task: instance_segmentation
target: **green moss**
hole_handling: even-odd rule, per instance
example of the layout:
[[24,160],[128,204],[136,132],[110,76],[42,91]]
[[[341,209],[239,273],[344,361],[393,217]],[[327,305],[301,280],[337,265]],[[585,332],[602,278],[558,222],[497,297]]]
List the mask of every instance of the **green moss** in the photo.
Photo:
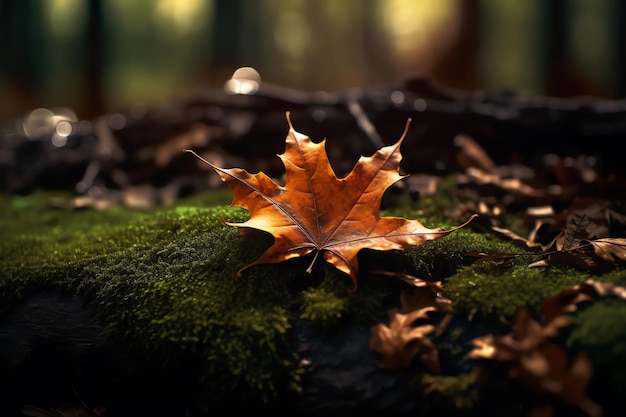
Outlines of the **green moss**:
[[425,374],[422,376],[421,383],[425,394],[428,395],[428,407],[440,413],[445,411],[454,413],[454,415],[458,415],[459,411],[470,411],[478,399],[478,390],[476,386],[478,375],[478,371],[473,372],[456,376],[435,375]]
[[[398,304],[399,280],[375,273],[379,270],[395,271],[430,280],[444,280],[443,293],[454,301],[458,315],[482,315],[508,322],[515,308],[522,303],[537,309],[542,299],[588,278],[587,274],[560,268],[527,268],[535,255],[522,252],[518,247],[489,235],[465,228],[443,238],[401,251],[360,251],[359,289],[353,293],[350,278],[320,261],[311,276],[304,275],[311,257],[247,269],[239,279],[236,271],[261,255],[273,240],[267,233],[255,231],[242,235],[237,228],[225,225],[223,221],[242,222],[249,216],[245,210],[226,206],[231,197],[220,190],[216,196],[206,193],[182,201],[174,207],[145,211],[117,208],[106,210],[68,210],[49,207],[50,194],[0,200],[0,316],[28,293],[53,289],[79,295],[94,304],[106,325],[106,335],[125,344],[130,351],[176,368],[176,358],[191,358],[209,402],[228,401],[235,395],[242,400],[269,401],[280,392],[297,390],[299,373],[292,359],[289,332],[294,319],[310,320],[326,331],[348,323],[366,326],[385,320],[388,308]],[[615,343],[613,358],[619,363],[625,329],[611,322],[609,309],[599,306],[581,311],[569,342],[573,346],[597,350],[596,363],[604,367],[600,350]],[[470,405],[471,398],[460,395],[463,390],[472,391],[470,374],[453,377],[434,377],[424,380],[424,388],[433,396],[462,408]],[[466,252],[519,253],[507,266],[486,263],[467,266]],[[452,327],[442,351],[453,359],[461,356],[465,339],[471,336],[471,329]],[[432,200],[420,211],[399,208],[382,214],[414,218],[427,215],[443,202]],[[422,219],[426,227],[453,227],[457,225],[441,216]],[[602,279],[624,284],[624,273],[607,274]],[[594,327],[602,328],[606,337],[594,338]]]
[[367,318],[371,320],[380,310],[380,301],[386,294],[384,281],[372,280],[363,284],[357,293],[350,292],[351,282],[347,276],[326,265],[317,268],[316,276],[308,277],[303,273],[311,259],[299,259],[274,265],[263,265],[247,270],[241,278],[236,277],[238,269],[259,257],[273,240],[268,234],[254,230],[242,236],[239,229],[225,225],[223,221],[242,222],[248,217],[247,211],[222,205],[203,207],[190,204],[211,199],[206,197],[183,200],[178,206],[147,211],[116,208],[101,211],[89,209],[71,210],[50,207],[50,195],[0,200],[0,211],[6,221],[1,233],[0,315],[5,313],[26,294],[54,289],[84,297],[95,305],[106,324],[106,335],[120,341],[140,357],[148,357],[162,363],[176,363],[176,358],[190,356],[196,359],[198,378],[203,381],[207,402],[226,401],[235,394],[243,400],[267,401],[281,391],[297,389],[298,372],[295,368],[288,343],[290,320],[299,316],[318,322],[336,323],[335,319],[348,320]]
[[[167,240],[181,233],[197,233],[223,223],[224,220],[237,221],[245,216],[245,211],[224,206],[218,206],[213,208],[179,207],[169,210],[163,210],[153,213],[116,208],[102,211],[87,210],[68,212],[62,209],[3,210],[1,214],[11,219],[4,226],[2,233],[2,251],[5,255],[5,267],[12,271],[17,269],[30,268],[38,269],[47,267],[51,268],[89,260],[100,255],[108,255],[130,249],[146,248],[157,242]],[[19,256],[11,256],[11,252],[19,252]]]
[[139,355],[149,354],[156,358],[171,359],[186,352],[199,358],[200,374],[211,399],[220,398],[219,393],[233,393],[256,400],[270,398],[278,390],[293,385],[297,375],[290,363],[286,339],[292,302],[288,290],[291,281],[300,274],[287,265],[255,268],[238,280],[237,270],[257,257],[271,244],[271,237],[261,232],[240,236],[238,229],[225,225],[224,221],[240,222],[248,218],[245,210],[225,206],[203,207],[183,205],[146,212],[119,208],[102,211],[53,209],[33,197],[1,202],[0,211],[20,225],[7,224],[3,227],[0,290],[0,301],[5,313],[26,293],[54,288],[77,294],[93,301],[107,324],[107,335],[124,342]]
[[352,283],[346,275],[327,265],[323,265],[321,269],[323,277],[320,283],[316,285],[312,285],[301,292],[298,304],[300,309],[300,317],[314,322],[320,329],[325,330],[338,326],[341,321],[349,321],[361,325],[368,326],[381,319],[381,312],[386,318],[386,308],[389,304],[389,299],[392,293],[392,287],[399,282],[376,276],[368,276],[364,274],[359,281],[357,290],[353,291]]
[[[392,292],[391,285],[400,281],[393,278],[377,275],[376,270],[388,271],[404,273],[428,280],[440,280],[451,274],[464,264],[466,253],[473,251],[492,253],[520,253],[519,247],[486,234],[473,232],[469,229],[462,229],[443,238],[399,251],[377,251],[365,249],[359,253],[359,267],[361,272],[356,297],[346,290],[347,277],[331,268],[324,270],[325,278],[320,285],[307,288],[301,295],[301,317],[318,322],[324,322],[324,326],[333,326],[344,316],[360,317],[364,323],[380,317],[380,313],[388,303]],[[417,215],[420,211],[410,208],[396,208],[381,211],[381,216],[399,216],[407,218],[418,218],[429,228],[441,227],[449,229],[459,225],[447,219],[443,220],[422,219]],[[425,204],[435,204],[433,201]]]
[[175,240],[195,236],[216,228],[225,228],[223,220],[238,221],[246,218],[247,214],[245,210],[223,206],[208,208],[182,206],[170,209],[162,209],[150,212],[117,208],[100,211],[86,209],[71,211],[49,207],[50,195],[19,198],[17,204],[11,200],[3,200],[0,204],[0,214],[5,221],[0,232],[0,253],[3,273],[0,277],[0,298],[3,302],[0,313],[5,310],[27,289],[35,290],[48,285],[59,275],[63,275],[70,288],[77,279],[74,275],[86,265],[97,264],[98,259],[117,255],[141,255],[144,251]]
[[443,291],[446,296],[452,299],[457,311],[466,313],[471,318],[477,315],[495,318],[505,323],[509,323],[515,310],[518,306],[525,305],[538,313],[541,301],[563,289],[579,284],[589,277],[585,274],[574,270],[551,268],[530,268],[525,265],[520,265],[505,267],[488,263],[481,263],[459,269],[443,283]]
[[[428,280],[441,280],[452,274],[459,268],[468,262],[466,254],[473,251],[495,254],[501,253],[520,254],[520,256],[511,260],[514,264],[521,264],[528,261],[528,254],[533,259],[536,255],[525,252],[513,244],[484,233],[476,233],[468,229],[461,229],[451,234],[433,241],[428,241],[421,245],[410,247],[402,251],[384,251],[362,250],[359,255],[359,263],[362,271],[381,270],[400,272]],[[424,225],[431,228],[440,227],[448,228],[453,227],[448,224],[435,223],[429,220],[423,220]]]
[[[158,357],[178,356],[183,352],[195,353],[199,373],[205,382],[207,393],[212,400],[221,396],[229,398],[236,392],[241,400],[256,399],[267,400],[294,382],[295,374],[289,362],[286,333],[289,328],[289,299],[286,287],[292,275],[286,273],[277,277],[266,268],[259,267],[255,273],[240,279],[234,276],[234,267],[215,273],[221,268],[210,259],[206,265],[187,265],[190,269],[186,271],[172,271],[173,276],[168,276],[169,269],[160,270],[158,265],[133,277],[126,275],[98,293],[97,297],[110,324],[108,330],[111,335],[124,340],[137,352],[153,352]],[[142,280],[142,275],[147,272],[163,279]],[[126,268],[127,273],[138,273]]]
[[584,351],[588,353],[597,373],[608,376],[610,381],[609,386],[616,396],[626,392],[626,301],[610,297],[601,299],[583,305],[575,315],[572,325],[572,329],[567,341],[567,345],[577,351]]
[[342,293],[326,288],[317,287],[305,290],[302,294],[302,309],[301,318],[315,321],[319,320],[326,321],[341,318],[348,300]]

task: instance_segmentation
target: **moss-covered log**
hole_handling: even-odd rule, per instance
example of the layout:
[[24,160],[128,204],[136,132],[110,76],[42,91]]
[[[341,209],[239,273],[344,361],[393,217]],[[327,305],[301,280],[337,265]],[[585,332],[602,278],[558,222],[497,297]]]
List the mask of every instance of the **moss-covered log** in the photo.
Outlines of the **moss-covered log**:
[[[352,293],[349,278],[321,264],[309,276],[304,273],[311,259],[307,258],[253,268],[237,279],[236,270],[259,256],[270,243],[270,236],[252,231],[244,236],[223,221],[242,221],[248,213],[225,205],[231,196],[215,191],[180,201],[176,206],[143,211],[119,208],[100,211],[56,208],[64,197],[45,194],[0,199],[2,222],[0,246],[0,384],[2,415],[19,415],[23,405],[56,406],[68,402],[90,407],[105,403],[111,416],[132,416],[167,411],[169,416],[210,415],[221,412],[266,410],[277,415],[353,415],[372,414],[467,415],[522,415],[529,410],[533,393],[494,369],[485,381],[482,361],[466,359],[475,336],[509,333],[514,307],[524,303],[536,313],[543,298],[590,278],[587,273],[562,268],[528,269],[533,255],[495,237],[465,229],[445,238],[400,252],[361,251],[360,261],[363,274],[358,291]],[[377,368],[377,357],[368,344],[370,326],[387,320],[387,311],[398,303],[399,292],[408,285],[399,280],[371,272],[382,269],[443,282],[442,292],[454,302],[456,313],[447,331],[435,341],[442,363],[443,374],[430,374],[417,360],[409,370],[397,373]],[[626,303],[608,299],[582,308],[559,342],[570,352],[588,350],[596,371],[590,395],[612,416],[625,410],[620,394],[626,387],[624,358]],[[489,263],[469,265],[465,254],[472,251],[522,254],[505,266]],[[622,270],[594,278],[626,284]],[[434,216],[423,219],[426,226],[448,226]],[[419,213],[429,216],[436,211],[424,206]],[[415,217],[417,212],[407,209],[403,215]],[[573,411],[565,404],[556,410]]]

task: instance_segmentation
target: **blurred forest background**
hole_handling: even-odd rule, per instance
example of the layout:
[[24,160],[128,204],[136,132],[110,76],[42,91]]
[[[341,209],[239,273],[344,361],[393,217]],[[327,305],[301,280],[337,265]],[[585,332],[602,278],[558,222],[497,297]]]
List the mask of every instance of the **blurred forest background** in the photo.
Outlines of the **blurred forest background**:
[[0,0],[0,119],[18,118],[36,107],[71,107],[82,120],[122,107],[180,97],[199,88],[220,88],[236,68],[250,65],[259,71],[264,81],[306,91],[324,90],[337,91],[354,87],[370,88],[396,85],[411,77],[430,77],[441,85],[464,90],[510,90],[520,93],[566,97],[585,95],[617,99],[626,95],[626,28],[626,2],[619,0],[340,0]]

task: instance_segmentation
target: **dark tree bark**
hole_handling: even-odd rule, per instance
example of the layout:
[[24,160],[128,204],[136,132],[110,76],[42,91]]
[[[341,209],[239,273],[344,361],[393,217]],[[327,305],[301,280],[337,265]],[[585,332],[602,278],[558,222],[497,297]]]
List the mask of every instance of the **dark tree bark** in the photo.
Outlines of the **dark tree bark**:
[[103,73],[105,67],[106,47],[104,40],[103,31],[104,27],[103,22],[104,17],[103,14],[102,5],[100,0],[89,0],[87,8],[87,19],[85,39],[83,46],[83,61],[84,71],[83,88],[80,89],[80,96],[81,104],[80,108],[83,113],[80,117],[89,119],[97,117],[105,112],[104,97],[103,90],[104,86]]
[[40,1],[24,0],[22,1],[6,1],[0,2],[0,33],[2,37],[0,44],[0,76],[8,79],[8,91],[3,91],[0,103],[0,113],[9,117],[21,117],[25,111],[35,108],[38,100],[37,91],[42,87],[43,77],[43,63],[46,46],[45,38],[42,29],[43,25]]

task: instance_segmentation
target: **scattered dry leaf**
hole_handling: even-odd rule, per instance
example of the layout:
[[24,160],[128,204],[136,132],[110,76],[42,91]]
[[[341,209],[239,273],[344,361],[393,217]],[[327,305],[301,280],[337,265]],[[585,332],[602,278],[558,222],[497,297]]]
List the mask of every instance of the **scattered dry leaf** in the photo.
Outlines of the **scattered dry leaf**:
[[571,212],[567,217],[565,229],[560,233],[544,248],[545,258],[541,263],[532,266],[557,265],[569,265],[579,267],[591,272],[602,273],[624,264],[626,256],[626,217],[612,210],[605,204],[600,203],[591,205]]
[[586,241],[593,247],[595,255],[608,262],[615,263],[619,261],[626,261],[626,238],[603,238],[599,239]]
[[402,312],[407,312],[422,309],[428,307],[434,307],[437,311],[449,313],[453,313],[452,301],[445,297],[441,296],[441,281],[432,282],[424,281],[424,285],[418,286],[410,290],[402,290],[400,296]]
[[[602,413],[601,407],[586,396],[587,386],[592,376],[593,368],[586,354],[580,352],[571,363],[565,349],[552,340],[561,328],[569,323],[569,318],[563,315],[557,316],[546,325],[542,325],[533,319],[525,307],[519,307],[515,315],[513,333],[502,336],[487,335],[473,340],[474,349],[467,355],[471,358],[483,358],[509,363],[509,377],[520,381],[533,390],[541,394],[548,394],[556,397],[566,404],[578,407],[592,417],[599,417]],[[543,411],[549,411],[551,416],[551,408]]]
[[460,166],[476,166],[486,171],[491,171],[497,166],[484,149],[471,137],[463,134],[460,134],[454,137],[454,145],[458,147],[459,151],[457,155],[457,160]]
[[545,299],[542,304],[543,321],[550,321],[559,315],[570,314],[576,311],[580,303],[593,300],[602,297],[612,296],[626,300],[626,288],[614,284],[609,282],[600,282],[593,280],[588,280],[583,283],[561,291],[555,295]]
[[[554,339],[562,328],[570,323],[570,314],[577,310],[579,304],[599,297],[614,296],[626,300],[626,288],[612,284],[589,280],[584,283],[562,291],[552,297],[545,299],[542,305],[543,318],[541,323],[532,318],[526,307],[521,307],[516,311],[512,333],[502,336],[487,335],[473,340],[474,349],[467,355],[471,358],[489,359],[509,363],[509,376],[519,380],[532,389],[540,393],[553,395],[565,403],[579,408],[590,416],[594,417],[602,415],[602,408],[586,396],[587,386],[594,370],[585,352],[578,353],[574,358],[569,358],[565,349],[556,343]],[[547,415],[551,415],[551,408],[542,408],[542,411],[549,411]]]
[[492,173],[483,170],[475,167],[469,167],[464,174],[468,177],[463,181],[471,181],[481,185],[492,185],[506,191],[511,192],[530,197],[541,197],[545,195],[543,191],[535,188],[525,183],[520,178],[508,178]]
[[[389,310],[390,326],[382,323],[371,327],[370,336],[370,348],[380,354],[379,366],[390,370],[400,370],[408,368],[416,356],[432,372],[440,372],[441,368],[439,363],[438,350],[430,338],[431,333],[435,338],[439,336],[448,325],[453,316],[452,301],[440,295],[441,282],[430,282],[402,274],[398,274],[406,283],[410,277],[413,287],[410,291],[402,290],[400,296],[401,307]],[[438,325],[426,324],[416,326],[415,322],[420,319],[428,319],[431,312],[442,312],[446,314]],[[395,273],[385,273],[390,276]]]
[[419,356],[423,363],[433,372],[439,372],[438,351],[428,336],[435,331],[435,326],[430,324],[414,326],[415,321],[421,318],[427,318],[429,312],[435,311],[435,307],[428,307],[406,314],[401,313],[397,308],[390,310],[389,315],[390,322],[388,326],[382,323],[371,327],[370,348],[380,354],[379,366],[391,370],[400,370],[408,368],[411,364],[414,358]]

